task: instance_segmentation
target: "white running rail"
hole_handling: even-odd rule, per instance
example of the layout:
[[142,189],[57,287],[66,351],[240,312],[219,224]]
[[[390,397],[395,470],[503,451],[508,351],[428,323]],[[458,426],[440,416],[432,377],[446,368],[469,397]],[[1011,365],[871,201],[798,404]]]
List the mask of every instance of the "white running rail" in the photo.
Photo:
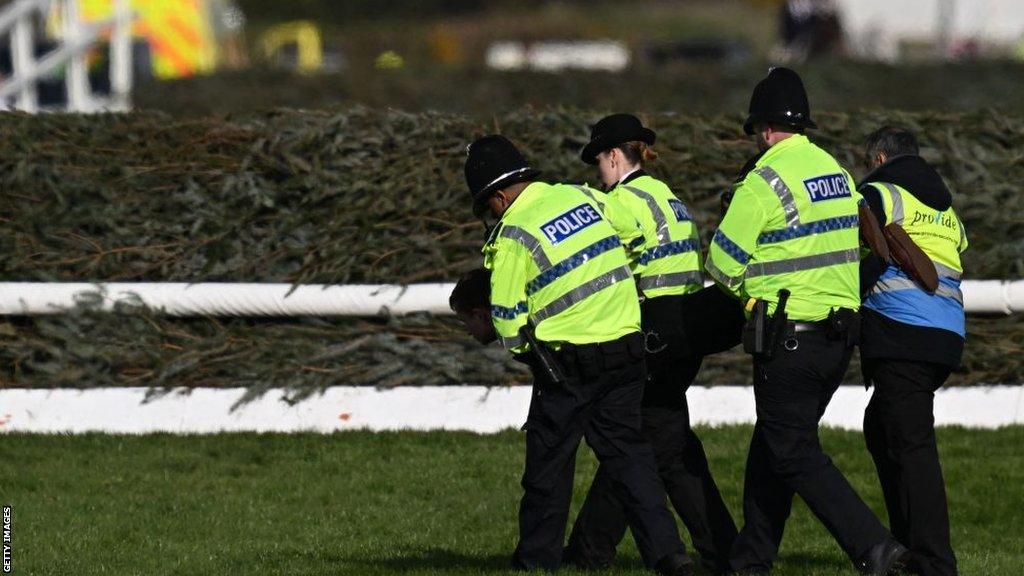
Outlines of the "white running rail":
[[[114,311],[122,307],[141,305],[174,316],[362,316],[399,315],[420,312],[449,315],[448,299],[454,285],[449,283],[398,285],[310,285],[231,283],[60,283],[0,282],[0,315],[37,315],[61,313],[81,304],[90,304],[101,310]],[[966,312],[978,314],[1010,314],[1024,312],[1024,280],[967,280],[962,283]]]
[[[39,113],[38,83],[40,79],[64,67],[67,103],[66,112],[126,111],[131,109],[132,66],[131,25],[134,19],[128,0],[113,0],[114,17],[106,21],[92,24],[83,24],[79,17],[77,0],[13,0],[0,11],[0,38],[10,35],[12,76],[0,80],[0,108],[21,110],[30,113]],[[96,45],[102,34],[110,30],[110,74],[111,94],[109,99],[97,97],[91,91],[86,60],[89,52]],[[60,13],[61,31],[60,42],[55,49],[37,59],[35,53],[37,25],[52,13]]]

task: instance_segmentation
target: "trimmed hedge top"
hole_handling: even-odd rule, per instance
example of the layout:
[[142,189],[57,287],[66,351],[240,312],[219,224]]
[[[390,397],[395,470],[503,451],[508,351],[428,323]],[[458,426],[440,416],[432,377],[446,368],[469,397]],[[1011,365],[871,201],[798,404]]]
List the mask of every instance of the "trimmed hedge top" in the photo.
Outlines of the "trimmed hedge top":
[[[0,188],[5,220],[0,228],[0,270],[5,280],[270,281],[341,283],[444,281],[477,264],[483,228],[471,215],[462,172],[465,145],[475,136],[497,130],[513,138],[549,181],[597,181],[592,168],[579,162],[577,153],[598,113],[561,110],[512,113],[486,124],[458,116],[434,113],[412,114],[356,109],[336,112],[285,111],[230,119],[175,120],[157,113],[95,117],[0,115]],[[919,132],[927,156],[948,180],[973,244],[965,256],[968,278],[1024,277],[1024,207],[1020,201],[1019,183],[1024,181],[1024,121],[988,112],[965,115],[874,113],[855,114],[820,114],[818,121],[825,128],[811,137],[858,174],[860,151],[865,134],[884,123],[901,123]],[[706,241],[718,220],[718,197],[755,147],[741,134],[739,117],[699,118],[665,114],[645,118],[658,131],[661,160],[651,169],[691,206]]]

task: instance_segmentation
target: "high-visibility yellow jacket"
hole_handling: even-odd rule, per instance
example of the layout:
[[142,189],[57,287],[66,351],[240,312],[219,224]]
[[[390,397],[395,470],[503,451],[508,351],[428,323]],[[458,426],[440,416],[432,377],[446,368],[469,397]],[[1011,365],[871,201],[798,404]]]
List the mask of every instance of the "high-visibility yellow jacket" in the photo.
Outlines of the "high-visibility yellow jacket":
[[786,314],[793,320],[814,321],[826,318],[830,310],[836,308],[859,309],[859,222],[857,206],[860,197],[849,174],[826,152],[801,135],[794,135],[771,147],[757,162],[754,168],[737,186],[734,197],[710,247],[705,269],[708,275],[743,299],[754,298],[768,301],[770,313],[774,311],[778,290],[785,288],[791,292]]
[[700,243],[697,228],[686,205],[676,197],[665,183],[639,170],[628,177],[609,192],[608,196],[619,201],[639,223],[644,234],[645,242],[635,264],[634,269],[638,276],[638,287],[647,298],[671,295],[680,295],[698,291],[703,285],[700,258]]
[[527,349],[518,332],[529,320],[538,339],[557,348],[563,343],[582,344],[610,341],[640,329],[639,301],[630,262],[643,246],[643,235],[636,220],[616,201],[586,187],[535,182],[522,191],[505,213],[483,249],[485,267],[492,271],[491,284],[492,319],[500,340],[505,347],[517,353]]
[[963,226],[952,207],[944,211],[932,209],[905,189],[894,184],[874,182],[869,184],[879,190],[886,222],[901,225],[910,237],[934,263],[939,279],[939,285],[934,294],[927,293],[898,266],[890,265],[875,284],[864,301],[864,305],[894,320],[912,325],[945,329],[957,333],[962,337],[966,336],[962,294],[959,286],[963,270],[960,255],[968,246],[967,237]]

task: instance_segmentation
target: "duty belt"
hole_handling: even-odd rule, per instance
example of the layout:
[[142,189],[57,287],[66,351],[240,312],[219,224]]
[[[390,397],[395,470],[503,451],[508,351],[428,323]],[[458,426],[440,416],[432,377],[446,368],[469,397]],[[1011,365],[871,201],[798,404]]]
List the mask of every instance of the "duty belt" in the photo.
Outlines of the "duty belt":
[[828,320],[811,322],[809,321],[788,321],[786,327],[786,334],[791,334],[805,332],[825,331],[829,328],[829,324]]

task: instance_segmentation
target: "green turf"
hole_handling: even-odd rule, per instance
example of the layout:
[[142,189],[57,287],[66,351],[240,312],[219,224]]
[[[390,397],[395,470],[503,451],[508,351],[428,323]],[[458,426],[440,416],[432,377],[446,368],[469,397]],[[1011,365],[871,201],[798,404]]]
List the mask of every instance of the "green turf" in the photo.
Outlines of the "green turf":
[[[330,435],[105,436],[47,436],[12,434],[0,436],[0,504],[13,506],[14,569],[17,574],[306,574],[474,574],[503,572],[515,540],[523,439],[516,432],[490,436],[456,433],[341,433]],[[1024,562],[1024,427],[992,431],[940,430],[940,444],[950,495],[954,543],[964,576],[1018,575]],[[854,573],[821,526],[798,504],[790,521],[776,573],[784,575],[845,575]],[[743,461],[750,430],[747,426],[701,431],[716,474],[731,509],[739,513]],[[876,510],[882,512],[880,494],[860,434],[827,430],[823,440],[839,466]],[[628,536],[615,574],[642,573],[637,553]],[[594,459],[585,451],[577,477],[576,506],[594,470]]]

